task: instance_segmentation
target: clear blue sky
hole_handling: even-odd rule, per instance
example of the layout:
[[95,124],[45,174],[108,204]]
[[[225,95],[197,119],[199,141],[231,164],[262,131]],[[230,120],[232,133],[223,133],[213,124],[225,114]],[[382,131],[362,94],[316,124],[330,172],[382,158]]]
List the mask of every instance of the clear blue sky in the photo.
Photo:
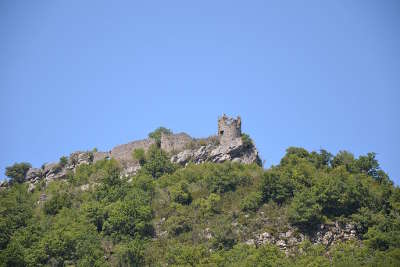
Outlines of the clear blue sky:
[[93,149],[107,150],[118,144],[146,137],[148,133],[161,124],[177,132],[184,131],[195,137],[203,137],[217,132],[217,116],[223,113],[242,116],[243,130],[252,136],[267,166],[277,164],[288,146],[301,146],[313,151],[323,148],[335,153],[341,150],[349,150],[357,156],[372,151],[376,152],[382,167],[396,183],[400,184],[400,1],[392,1],[183,1],[10,1],[0,2],[0,118],[1,122],[0,155],[0,171],[3,178],[4,168],[16,162],[27,161],[38,167],[45,162],[57,161],[60,157],[76,150]]

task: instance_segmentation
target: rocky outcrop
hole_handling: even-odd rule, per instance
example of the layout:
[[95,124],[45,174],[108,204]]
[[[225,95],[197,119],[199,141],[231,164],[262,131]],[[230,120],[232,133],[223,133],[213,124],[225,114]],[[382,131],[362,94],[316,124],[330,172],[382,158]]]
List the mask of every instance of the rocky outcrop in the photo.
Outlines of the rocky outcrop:
[[51,163],[47,163],[43,165],[41,169],[35,168],[30,168],[27,173],[25,177],[25,181],[29,183],[28,190],[30,192],[32,192],[40,181],[45,180],[46,184],[53,180],[63,179],[67,177],[68,172],[74,171],[76,167],[82,164],[92,164],[94,156],[92,152],[86,151],[76,151],[78,152],[71,153],[69,157],[66,162]]
[[359,239],[355,225],[350,223],[343,224],[343,223],[336,222],[331,224],[320,224],[315,232],[308,235],[303,234],[295,228],[288,226],[288,231],[276,233],[264,232],[257,234],[244,242],[249,245],[260,246],[264,244],[273,244],[277,246],[281,249],[287,252],[294,248],[297,248],[301,243],[307,239],[314,244],[321,244],[327,247],[331,246],[333,244],[343,242],[350,240],[355,240]]
[[30,168],[27,173],[26,176],[26,180],[32,182],[30,183],[35,183],[39,181],[42,177],[43,173],[41,169],[35,168]]
[[226,161],[230,161],[248,164],[253,163],[261,163],[258,152],[254,145],[248,146],[244,144],[241,138],[234,138],[231,142],[218,145],[208,144],[196,149],[191,149],[185,150],[172,157],[171,160],[174,163],[185,165],[190,162],[197,164],[205,162],[210,162],[221,163]]

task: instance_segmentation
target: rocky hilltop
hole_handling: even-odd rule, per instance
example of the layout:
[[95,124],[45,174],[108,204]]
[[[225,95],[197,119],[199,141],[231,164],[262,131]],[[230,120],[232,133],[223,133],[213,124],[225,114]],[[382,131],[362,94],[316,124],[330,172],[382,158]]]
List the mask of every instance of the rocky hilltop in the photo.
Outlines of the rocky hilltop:
[[400,266],[400,191],[381,168],[373,152],[357,157],[346,151],[340,151],[335,155],[325,150],[309,151],[300,147],[289,147],[279,164],[267,169],[263,168],[256,148],[250,137],[241,131],[241,119],[223,116],[218,119],[218,133],[206,138],[194,138],[184,133],[173,134],[169,129],[160,127],[149,134],[149,138],[117,146],[109,151],[77,151],[53,163],[44,164],[41,168],[31,168],[30,163],[22,162],[6,168],[6,174],[11,180],[0,189],[0,266],[245,266]]
[[[242,135],[241,128],[241,117],[234,119],[224,115],[218,119],[218,134],[205,138],[194,138],[185,133],[169,134],[162,133],[159,146],[170,155],[171,162],[184,165],[190,162],[197,164],[208,162],[221,163],[226,161],[230,161],[248,164],[255,163],[262,164],[257,150],[252,140],[246,135]],[[128,176],[136,174],[141,167],[138,161],[133,158],[132,154],[135,149],[142,149],[146,151],[158,141],[150,137],[146,139],[134,141],[116,146],[109,151],[78,151],[71,153],[69,157],[64,157],[64,161],[48,163],[43,164],[41,168],[30,168],[26,175],[25,179],[29,184],[29,190],[33,190],[36,184],[43,180],[47,183],[53,180],[65,178],[70,171],[74,172],[75,168],[82,164],[92,164],[100,160],[113,158],[122,164],[122,175]],[[4,182],[1,187],[7,186],[7,182]]]

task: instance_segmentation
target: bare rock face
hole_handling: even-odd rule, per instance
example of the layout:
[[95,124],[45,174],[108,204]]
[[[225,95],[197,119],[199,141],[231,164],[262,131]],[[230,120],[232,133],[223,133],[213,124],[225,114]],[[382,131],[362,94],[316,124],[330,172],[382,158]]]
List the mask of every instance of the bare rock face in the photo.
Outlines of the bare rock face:
[[75,152],[70,155],[68,165],[73,165],[70,167],[75,167],[80,165],[83,164],[89,164],[93,162],[93,160],[94,156],[92,152],[86,152],[88,151],[82,152],[83,151],[79,151]]
[[171,162],[180,164],[185,165],[190,162],[197,164],[205,162],[210,162],[221,163],[226,161],[230,161],[248,164],[254,163],[261,164],[257,149],[256,149],[254,145],[250,147],[244,145],[241,138],[236,138],[228,142],[226,142],[219,145],[213,145],[211,144],[203,146],[197,149],[190,150],[185,150],[179,153],[171,158]]
[[288,252],[294,248],[297,248],[305,239],[310,240],[314,244],[321,244],[327,247],[331,246],[332,244],[344,242],[350,240],[358,240],[359,238],[354,224],[349,223],[345,224],[337,222],[330,224],[320,224],[315,232],[310,235],[303,234],[295,228],[288,225],[288,230],[285,232],[272,233],[266,232],[256,234],[243,243],[259,246],[266,244],[273,244],[278,246],[282,250]]
[[39,181],[42,177],[42,170],[37,168],[30,168],[27,173],[26,176],[26,180],[32,182],[30,183],[35,183]]
[[311,239],[313,243],[324,244],[322,245],[328,246],[336,242],[342,242],[358,238],[357,237],[357,232],[354,224],[349,223],[345,224],[341,224],[337,222],[331,225],[325,224],[327,225],[321,224],[319,227],[319,229]]

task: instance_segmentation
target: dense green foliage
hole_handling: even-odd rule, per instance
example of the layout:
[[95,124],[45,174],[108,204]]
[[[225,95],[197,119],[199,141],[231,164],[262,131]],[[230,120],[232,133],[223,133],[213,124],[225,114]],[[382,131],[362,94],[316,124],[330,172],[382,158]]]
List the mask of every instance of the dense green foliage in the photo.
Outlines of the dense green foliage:
[[5,175],[9,177],[11,183],[23,183],[25,180],[25,176],[31,166],[31,164],[24,162],[20,163],[15,163],[14,165],[7,167],[6,166],[6,170]]
[[154,178],[158,178],[162,176],[162,175],[166,173],[170,173],[174,172],[177,166],[171,163],[168,154],[164,151],[157,145],[152,145],[146,153],[143,149],[134,149],[132,157],[137,160],[142,167],[141,172],[151,176]]
[[[99,161],[91,165],[82,164],[64,180],[53,181],[47,185],[37,185],[33,193],[28,193],[26,184],[18,183],[20,176],[27,174],[23,165],[15,165],[6,170],[16,182],[9,188],[0,192],[0,266],[227,266],[400,266],[400,189],[393,184],[381,169],[373,153],[355,158],[351,153],[342,151],[335,156],[326,151],[310,152],[301,148],[289,148],[279,164],[265,171],[257,164],[249,165],[227,162],[222,164],[206,163],[198,165],[190,164],[184,168],[171,164],[166,153],[155,144],[147,152],[140,150],[134,152],[134,157],[142,167],[138,174],[132,177],[122,177],[120,164],[113,159]],[[288,256],[275,245],[269,244],[255,246],[244,244],[247,239],[264,232],[277,233],[286,231],[289,226],[299,230],[295,234],[311,234],[320,223],[329,223],[338,221],[355,223],[361,241],[351,241],[327,247],[305,241]]]
[[243,146],[248,149],[249,148],[253,147],[254,145],[252,140],[248,134],[242,133],[241,139],[243,143]]
[[161,138],[162,134],[168,135],[172,134],[172,131],[170,129],[163,127],[159,127],[152,132],[148,134],[149,138],[151,138],[155,140],[157,145],[160,146],[161,142]]

